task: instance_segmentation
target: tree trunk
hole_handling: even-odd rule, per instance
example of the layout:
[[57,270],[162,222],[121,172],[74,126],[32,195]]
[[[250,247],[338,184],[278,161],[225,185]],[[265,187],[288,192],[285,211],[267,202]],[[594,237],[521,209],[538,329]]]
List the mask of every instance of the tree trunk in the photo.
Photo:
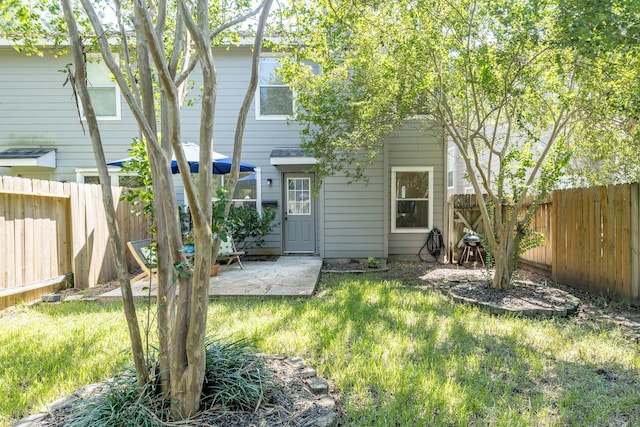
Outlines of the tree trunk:
[[74,92],[81,100],[88,126],[96,162],[99,172],[105,210],[110,236],[110,242],[115,261],[122,294],[123,305],[132,347],[132,352],[138,385],[142,387],[148,379],[148,367],[146,363],[142,341],[125,258],[124,246],[117,229],[116,214],[112,196],[107,166],[97,120],[92,104],[87,85],[84,49],[69,0],[63,0],[62,5],[70,37],[71,51],[76,72],[75,76],[71,76],[71,81],[74,87]]
[[511,255],[504,253],[499,252],[494,254],[495,267],[495,271],[492,283],[492,288],[497,289],[508,289],[512,287],[511,281],[514,270],[512,261],[510,261]]
[[495,271],[492,284],[492,288],[497,289],[508,289],[512,287],[511,279],[515,269],[514,257],[515,257],[516,246],[514,240],[513,233],[509,233],[509,228],[494,225],[494,227],[500,227],[499,238],[493,248],[491,248],[494,259],[495,267]]

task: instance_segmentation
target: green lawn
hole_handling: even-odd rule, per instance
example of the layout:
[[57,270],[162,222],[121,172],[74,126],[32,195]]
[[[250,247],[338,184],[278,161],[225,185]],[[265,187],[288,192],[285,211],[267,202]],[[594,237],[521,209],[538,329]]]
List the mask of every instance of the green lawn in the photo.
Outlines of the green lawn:
[[[314,299],[220,299],[209,303],[209,331],[213,336],[258,337],[261,351],[303,356],[338,389],[338,400],[345,412],[345,425],[402,425],[581,426],[640,425],[640,361],[637,344],[628,343],[620,330],[595,322],[579,324],[575,319],[534,320],[490,315],[476,308],[454,305],[438,293],[377,280],[375,276],[336,275],[324,278]],[[58,305],[37,304],[0,317],[0,396],[0,425],[9,425],[21,417],[86,384],[112,376],[127,359],[128,340],[120,303],[71,302]]]

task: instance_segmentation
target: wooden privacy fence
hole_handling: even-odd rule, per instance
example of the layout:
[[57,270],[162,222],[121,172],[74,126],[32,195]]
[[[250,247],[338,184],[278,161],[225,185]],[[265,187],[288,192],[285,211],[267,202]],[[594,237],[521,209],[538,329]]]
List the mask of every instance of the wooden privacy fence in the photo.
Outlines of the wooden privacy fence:
[[552,219],[553,240],[552,261],[554,280],[596,294],[601,294],[636,305],[640,302],[639,294],[640,284],[640,232],[639,228],[640,212],[639,205],[640,183],[570,190],[555,191],[552,195],[553,210]]
[[[75,287],[82,288],[91,287],[100,282],[116,278],[115,264],[109,247],[109,234],[99,185],[36,180],[4,176],[0,176],[0,247],[2,251],[0,258],[0,296],[14,295],[27,285],[25,289],[38,288],[32,285],[72,273]],[[111,187],[116,207],[118,225],[124,241],[146,238],[148,233],[144,217],[131,214],[132,206],[119,200],[122,187]],[[134,267],[133,260],[129,259],[130,267]]]
[[[542,232],[546,239],[542,245],[526,252],[520,258],[521,264],[551,273],[554,280],[572,287],[636,305],[640,303],[640,183],[612,186],[562,190],[555,190],[549,199],[538,207],[532,219],[531,229]],[[471,226],[475,231],[483,233],[482,223],[474,195],[455,195],[449,198],[449,248],[453,248],[463,234],[463,228]]]
[[[544,241],[541,245],[529,250],[521,255],[519,259],[520,264],[524,266],[532,267],[545,273],[552,274],[552,259],[554,236],[552,232],[552,218],[554,218],[554,212],[551,198],[548,198],[538,206],[531,220],[530,229],[541,232],[544,237]],[[532,204],[528,203],[523,207],[523,211],[528,210]]]

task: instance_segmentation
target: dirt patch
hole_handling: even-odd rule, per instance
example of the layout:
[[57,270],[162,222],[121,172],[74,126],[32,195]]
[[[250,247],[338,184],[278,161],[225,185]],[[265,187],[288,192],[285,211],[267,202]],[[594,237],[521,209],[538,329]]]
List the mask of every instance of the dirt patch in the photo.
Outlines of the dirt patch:
[[95,298],[102,294],[110,291],[119,287],[120,286],[118,281],[110,281],[110,282],[99,284],[93,287],[83,289],[71,288],[56,292],[62,296],[62,300],[69,299],[74,296],[91,299],[91,298]]
[[385,263],[380,261],[374,266],[369,266],[366,261],[354,260],[347,262],[324,262],[322,270],[323,273],[360,273],[389,271],[389,267]]

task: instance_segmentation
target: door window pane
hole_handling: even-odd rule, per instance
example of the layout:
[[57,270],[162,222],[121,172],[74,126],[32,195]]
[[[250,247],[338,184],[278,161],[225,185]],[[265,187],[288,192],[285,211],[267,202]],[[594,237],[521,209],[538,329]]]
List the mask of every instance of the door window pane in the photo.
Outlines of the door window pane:
[[288,178],[287,187],[287,213],[290,215],[311,215],[310,204],[311,199],[310,182],[310,178]]

